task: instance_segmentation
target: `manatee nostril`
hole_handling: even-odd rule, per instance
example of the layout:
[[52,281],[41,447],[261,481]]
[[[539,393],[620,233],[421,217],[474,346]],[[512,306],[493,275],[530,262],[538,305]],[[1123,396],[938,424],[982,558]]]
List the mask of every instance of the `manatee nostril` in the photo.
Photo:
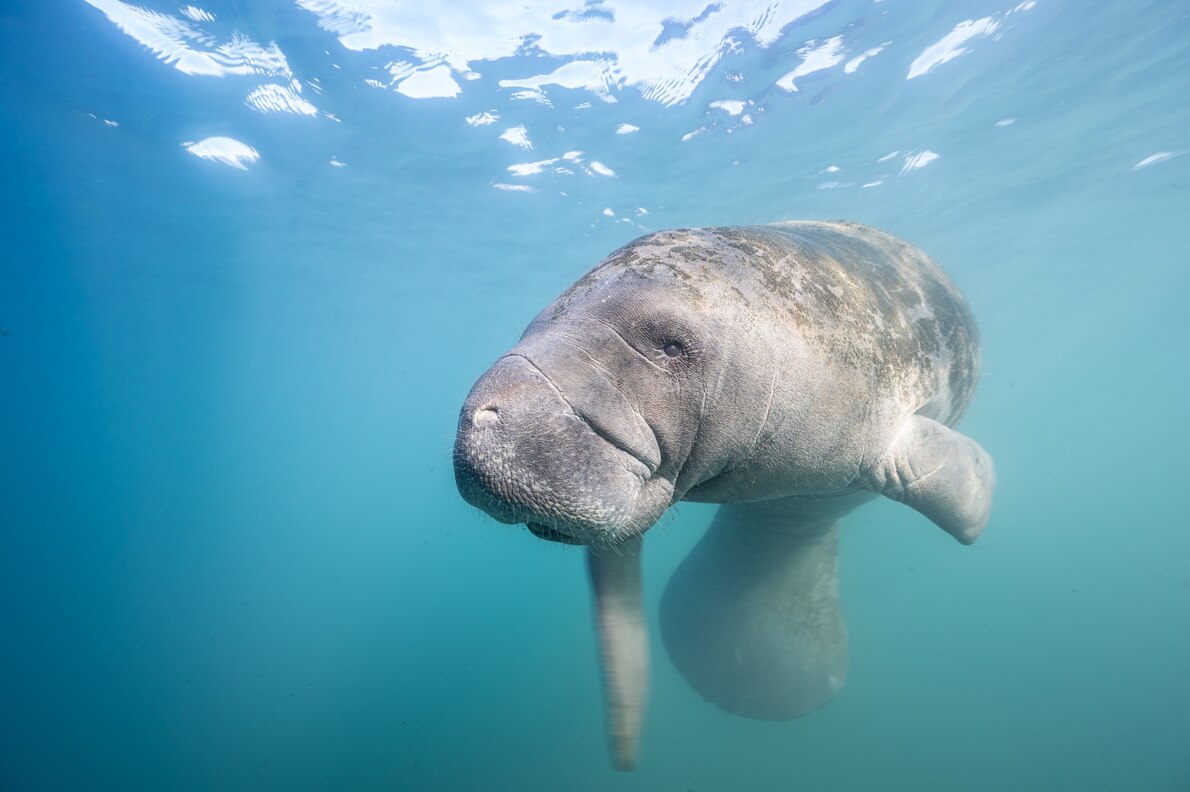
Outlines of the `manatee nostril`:
[[498,409],[494,407],[484,407],[477,410],[472,417],[472,422],[474,426],[479,427],[488,426],[497,423],[499,419]]

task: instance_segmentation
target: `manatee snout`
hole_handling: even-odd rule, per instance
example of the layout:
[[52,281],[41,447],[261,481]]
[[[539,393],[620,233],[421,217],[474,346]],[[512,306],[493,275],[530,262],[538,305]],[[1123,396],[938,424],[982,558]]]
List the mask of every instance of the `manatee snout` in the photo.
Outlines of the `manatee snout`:
[[499,359],[475,385],[461,409],[454,451],[454,466],[457,485],[465,500],[506,524],[525,523],[534,534],[542,538],[573,544],[597,544],[626,531],[638,530],[640,497],[656,468],[657,444],[598,416],[581,415],[549,376],[525,356],[511,353]]

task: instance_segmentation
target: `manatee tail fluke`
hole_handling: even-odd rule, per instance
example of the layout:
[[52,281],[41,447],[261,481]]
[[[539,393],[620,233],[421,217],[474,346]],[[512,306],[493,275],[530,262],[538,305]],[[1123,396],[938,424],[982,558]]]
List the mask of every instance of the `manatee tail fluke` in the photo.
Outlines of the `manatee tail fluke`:
[[604,689],[607,726],[613,762],[617,770],[629,771],[635,768],[648,693],[649,657],[647,628],[643,613],[640,555],[642,540],[637,537],[609,548],[588,547],[588,569],[593,589],[595,614]]
[[797,718],[823,706],[842,688],[847,672],[847,639],[837,584],[838,523],[831,517],[802,517],[766,511],[763,506],[722,505],[703,539],[679,566],[664,591],[661,603],[661,632],[670,657],[690,685],[704,698],[728,712],[749,718],[779,720]]

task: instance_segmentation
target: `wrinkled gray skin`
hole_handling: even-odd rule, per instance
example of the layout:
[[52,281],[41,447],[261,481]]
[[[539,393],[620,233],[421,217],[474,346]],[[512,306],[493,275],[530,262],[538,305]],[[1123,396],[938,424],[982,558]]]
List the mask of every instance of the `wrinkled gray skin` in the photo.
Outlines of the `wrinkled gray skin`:
[[642,535],[679,499],[723,504],[704,538],[677,570],[662,599],[661,628],[672,661],[701,696],[734,714],[767,719],[795,718],[822,706],[843,686],[847,668],[846,632],[838,596],[836,552],[840,517],[870,499],[882,494],[916,509],[964,544],[974,541],[986,524],[994,481],[991,459],[975,442],[951,429],[969,402],[980,369],[975,325],[962,295],[924,253],[884,232],[849,223],[794,222],[767,226],[666,231],[648,235],[615,252],[540,313],[517,344],[477,382],[462,408],[454,454],[456,478],[462,496],[504,523],[523,523],[540,538],[588,546],[613,757],[621,770],[634,766],[647,693],[648,649],[641,599],[639,555]]

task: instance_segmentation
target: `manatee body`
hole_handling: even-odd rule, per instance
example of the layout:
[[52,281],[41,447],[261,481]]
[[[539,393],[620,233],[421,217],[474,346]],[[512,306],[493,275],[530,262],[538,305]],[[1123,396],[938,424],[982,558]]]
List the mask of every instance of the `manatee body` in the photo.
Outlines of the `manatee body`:
[[682,674],[703,697],[732,713],[769,720],[798,717],[826,703],[844,685],[848,644],[838,595],[836,554],[840,517],[880,494],[911,506],[965,544],[976,540],[987,520],[994,481],[991,459],[975,442],[950,428],[965,411],[978,378],[979,354],[974,320],[960,292],[924,253],[885,232],[851,223],[792,222],[765,226],[673,230],[650,234],[613,253],[541,312],[514,346],[479,379],[462,407],[454,453],[456,479],[463,498],[505,523],[523,523],[540,538],[587,546],[614,760],[623,769],[634,765],[647,692],[648,646],[641,601],[639,554],[643,535],[677,500],[723,503],[706,535],[677,570],[662,598],[661,627],[667,650]]

